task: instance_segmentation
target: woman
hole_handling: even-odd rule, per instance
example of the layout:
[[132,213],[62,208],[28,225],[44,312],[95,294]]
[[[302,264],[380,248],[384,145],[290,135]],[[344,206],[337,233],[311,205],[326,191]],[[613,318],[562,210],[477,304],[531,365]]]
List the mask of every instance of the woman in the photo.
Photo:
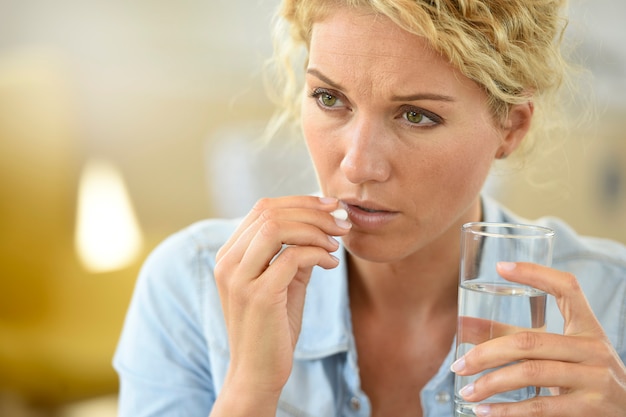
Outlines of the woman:
[[[282,15],[291,25],[292,41],[307,46],[306,72],[300,108],[303,133],[315,167],[323,197],[300,196],[261,200],[243,220],[207,220],[175,235],[153,253],[141,273],[114,363],[121,377],[120,416],[400,416],[449,417],[454,414],[452,371],[465,375],[517,361],[461,390],[465,399],[479,403],[494,393],[527,386],[551,387],[554,394],[511,404],[481,404],[474,411],[479,416],[626,416],[626,317],[626,249],[615,243],[579,237],[557,219],[538,221],[557,231],[553,269],[530,264],[502,265],[498,272],[507,279],[535,286],[555,296],[559,311],[551,311],[547,323],[563,323],[558,333],[519,333],[481,344],[453,364],[452,349],[456,325],[460,225],[474,220],[524,222],[480,193],[493,161],[518,152],[543,105],[562,81],[564,66],[553,40],[561,35],[560,1],[344,0],[283,1]],[[347,211],[347,221],[332,213],[339,208]],[[286,95],[294,90],[284,83]]]

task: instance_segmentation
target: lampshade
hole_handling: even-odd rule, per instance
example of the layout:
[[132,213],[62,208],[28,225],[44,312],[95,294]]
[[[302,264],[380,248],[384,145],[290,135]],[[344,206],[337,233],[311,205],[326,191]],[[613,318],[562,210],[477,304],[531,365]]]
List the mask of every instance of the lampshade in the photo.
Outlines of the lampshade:
[[75,239],[76,249],[81,261],[88,270],[95,273],[112,271],[126,267],[133,263],[139,255],[143,244],[142,234],[122,175],[118,168],[113,164],[105,160],[95,159],[87,162],[82,171],[79,184],[77,218]]

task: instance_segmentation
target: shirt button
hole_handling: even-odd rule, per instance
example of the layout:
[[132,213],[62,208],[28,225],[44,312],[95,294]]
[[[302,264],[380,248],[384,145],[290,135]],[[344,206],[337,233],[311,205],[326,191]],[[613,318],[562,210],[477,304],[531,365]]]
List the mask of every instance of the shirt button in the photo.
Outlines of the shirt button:
[[441,391],[435,395],[435,399],[438,403],[442,404],[447,403],[450,401],[451,397],[449,393],[444,391]]
[[358,397],[354,396],[350,399],[350,406],[353,410],[358,411],[359,411],[361,407],[361,403]]

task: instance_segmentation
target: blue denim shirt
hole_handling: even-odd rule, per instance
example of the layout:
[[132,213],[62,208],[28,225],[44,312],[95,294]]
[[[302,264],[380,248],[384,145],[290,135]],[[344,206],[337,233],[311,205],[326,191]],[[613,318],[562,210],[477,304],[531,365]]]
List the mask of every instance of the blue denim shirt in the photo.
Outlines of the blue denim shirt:
[[[229,361],[228,338],[213,274],[216,253],[238,225],[238,220],[206,220],[191,226],[167,239],[148,258],[139,277],[114,360],[114,365],[120,377],[119,417],[177,416],[206,417],[223,385]],[[370,415],[370,403],[360,387],[357,355],[351,324],[344,250],[339,250],[340,266],[332,270],[314,269],[307,292],[301,335],[297,343],[292,374],[282,392],[277,413],[278,417],[364,417]],[[574,273],[578,278],[595,313],[622,359],[626,361],[626,248],[615,242],[577,236],[565,223],[553,218],[544,218],[532,223],[548,226],[556,230],[553,267]],[[453,417],[453,375],[449,370],[453,357],[453,346],[436,374],[419,393],[425,417]],[[484,220],[494,222],[530,223],[506,211],[490,198],[483,198]],[[562,333],[563,320],[553,300],[548,306],[548,331]]]

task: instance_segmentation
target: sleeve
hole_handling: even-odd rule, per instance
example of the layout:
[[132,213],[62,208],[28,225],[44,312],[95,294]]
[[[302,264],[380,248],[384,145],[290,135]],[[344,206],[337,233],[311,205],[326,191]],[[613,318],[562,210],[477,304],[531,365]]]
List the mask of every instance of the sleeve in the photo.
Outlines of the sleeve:
[[186,244],[181,234],[171,237],[159,246],[148,258],[139,275],[114,358],[113,363],[120,380],[119,417],[170,417],[207,417],[215,400],[215,394],[209,363],[208,347],[203,331],[200,303],[200,257],[192,241]]

